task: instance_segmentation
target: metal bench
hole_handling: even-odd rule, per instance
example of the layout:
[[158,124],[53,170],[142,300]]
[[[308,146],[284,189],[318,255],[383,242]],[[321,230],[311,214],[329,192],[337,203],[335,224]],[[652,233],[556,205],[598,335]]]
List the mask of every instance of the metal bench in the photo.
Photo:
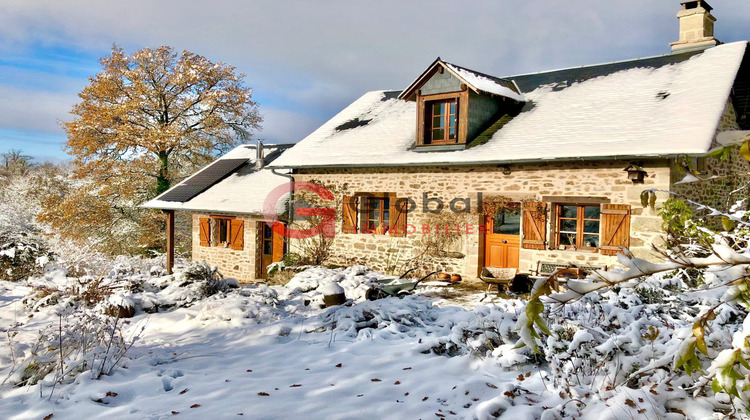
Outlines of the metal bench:
[[575,278],[584,278],[592,272],[599,270],[607,271],[607,266],[579,265],[572,263],[546,262],[540,261],[537,264],[536,276],[550,278],[552,287],[555,289],[560,290],[560,286],[566,283],[568,279]]

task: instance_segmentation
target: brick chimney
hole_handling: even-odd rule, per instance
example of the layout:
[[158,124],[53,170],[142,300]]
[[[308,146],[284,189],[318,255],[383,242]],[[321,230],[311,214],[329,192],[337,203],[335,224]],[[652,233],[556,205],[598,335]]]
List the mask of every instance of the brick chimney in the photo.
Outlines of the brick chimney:
[[677,52],[701,49],[705,49],[722,43],[714,37],[714,23],[717,19],[711,14],[712,8],[705,0],[698,0],[696,1],[687,1],[681,2],[682,8],[677,15],[679,22],[679,40],[675,42],[670,43],[673,52]]

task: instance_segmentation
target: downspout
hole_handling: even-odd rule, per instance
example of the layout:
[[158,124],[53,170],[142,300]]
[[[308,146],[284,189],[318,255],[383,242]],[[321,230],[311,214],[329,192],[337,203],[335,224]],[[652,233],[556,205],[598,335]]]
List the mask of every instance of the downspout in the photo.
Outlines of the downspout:
[[[288,216],[287,226],[290,226],[292,224],[294,217],[294,184],[295,180],[292,174],[285,174],[276,172],[276,168],[272,168],[271,171],[272,174],[284,177],[289,179],[290,185],[289,193],[290,195],[288,203],[288,208],[287,212]],[[284,239],[287,241],[287,249],[289,253],[292,249],[291,244],[291,238],[288,237]]]
[[282,176],[290,180],[290,187],[289,191],[290,197],[288,203],[288,222],[290,225],[293,221],[294,211],[293,213],[294,193],[294,184],[295,180],[292,174],[288,174],[280,173],[276,172],[277,168],[272,168],[271,171],[274,175]]

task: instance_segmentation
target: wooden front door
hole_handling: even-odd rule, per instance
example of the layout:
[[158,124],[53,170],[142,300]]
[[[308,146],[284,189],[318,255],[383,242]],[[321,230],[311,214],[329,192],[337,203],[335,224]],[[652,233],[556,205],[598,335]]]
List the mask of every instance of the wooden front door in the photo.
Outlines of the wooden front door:
[[262,223],[262,232],[261,239],[259,244],[261,248],[261,278],[268,278],[267,266],[275,262],[281,261],[286,250],[286,242],[283,236],[276,232],[266,223]]
[[521,219],[521,212],[520,203],[512,203],[505,207],[497,210],[494,216],[486,216],[485,221],[486,226],[485,243],[485,257],[484,266],[492,267],[511,268],[519,268],[520,229]]

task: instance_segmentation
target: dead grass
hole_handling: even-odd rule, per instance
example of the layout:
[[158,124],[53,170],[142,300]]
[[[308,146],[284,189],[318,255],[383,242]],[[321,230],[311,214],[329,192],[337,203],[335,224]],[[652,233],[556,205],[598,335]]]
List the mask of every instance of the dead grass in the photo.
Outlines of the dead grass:
[[263,282],[270,286],[282,286],[289,282],[292,278],[298,272],[291,270],[287,270],[281,269],[283,270],[278,270],[271,275]]

